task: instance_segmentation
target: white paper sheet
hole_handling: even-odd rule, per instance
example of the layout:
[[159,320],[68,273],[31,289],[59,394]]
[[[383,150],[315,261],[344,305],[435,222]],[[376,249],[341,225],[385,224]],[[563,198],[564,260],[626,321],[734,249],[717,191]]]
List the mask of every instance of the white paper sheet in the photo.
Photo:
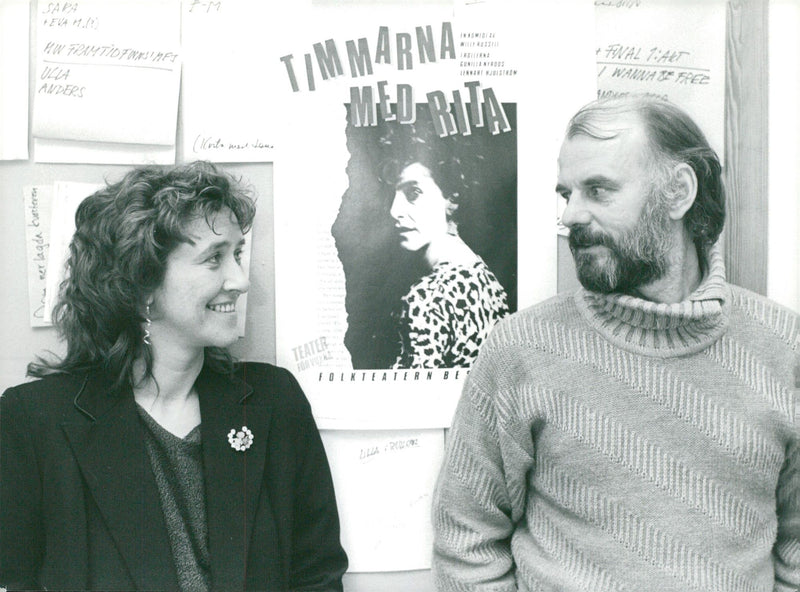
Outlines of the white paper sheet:
[[34,100],[33,134],[37,137],[71,140],[166,145],[175,144],[180,77],[180,0],[83,0],[79,2],[39,2],[37,13],[37,46]]
[[29,308],[29,321],[32,328],[50,325],[45,319],[46,289],[46,278],[50,240],[51,214],[53,195],[53,185],[41,185],[39,186],[27,186],[23,188],[23,196],[25,215],[26,256],[27,264]]
[[89,142],[43,138],[33,138],[33,155],[36,162],[43,163],[72,163],[138,165],[147,164],[175,164],[176,149],[174,145],[167,146],[97,142]]
[[[285,13],[278,15],[274,4],[257,0],[241,0],[237,2],[203,2],[196,0],[183,0],[181,38],[183,57],[183,67],[181,97],[182,157],[186,161],[204,159],[219,162],[257,162],[272,161],[274,149],[274,119],[279,116],[272,99],[278,78],[278,63],[267,58],[274,52],[270,49],[275,42],[275,28],[284,26]],[[283,5],[280,12],[289,11],[290,5]]]
[[704,131],[713,149],[724,159],[724,115],[726,2],[722,0],[628,0],[597,0],[596,12],[598,89],[601,96],[631,93],[651,93],[673,102],[685,109]]
[[28,151],[28,128],[29,20],[29,0],[1,0],[0,5],[0,90],[0,160],[27,160],[29,156]]
[[433,537],[430,514],[433,490],[444,456],[444,430],[386,432],[322,432],[322,438],[331,467],[342,529],[342,544],[348,554],[350,572],[398,571],[430,568]]

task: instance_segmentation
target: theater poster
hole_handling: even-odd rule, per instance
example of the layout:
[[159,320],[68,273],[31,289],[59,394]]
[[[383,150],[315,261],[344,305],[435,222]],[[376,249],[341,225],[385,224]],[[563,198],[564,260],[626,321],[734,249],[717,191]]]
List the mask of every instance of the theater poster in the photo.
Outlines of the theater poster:
[[[315,2],[293,7],[293,21],[276,41],[271,67],[277,66],[276,102],[282,122],[275,153],[274,198],[277,362],[294,373],[309,398],[320,428],[396,429],[448,427],[467,375],[483,340],[498,320],[556,292],[555,189],[557,152],[566,123],[573,110],[594,97],[593,4],[588,1],[530,3],[517,2]],[[569,23],[569,44],[557,32]]]

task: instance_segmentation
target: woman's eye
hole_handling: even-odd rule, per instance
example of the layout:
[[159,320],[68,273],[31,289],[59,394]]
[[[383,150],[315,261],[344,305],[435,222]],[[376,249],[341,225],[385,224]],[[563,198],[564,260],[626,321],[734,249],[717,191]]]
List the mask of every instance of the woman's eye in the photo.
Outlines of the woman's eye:
[[241,250],[236,250],[234,253],[234,257],[237,263],[241,263],[243,255],[243,250],[239,249]]
[[221,259],[221,255],[220,253],[216,253],[212,255],[205,261],[208,263],[215,264],[219,264],[219,263]]
[[414,186],[408,187],[405,191],[405,193],[407,200],[412,201],[417,200],[418,196],[422,194],[422,190],[419,187]]

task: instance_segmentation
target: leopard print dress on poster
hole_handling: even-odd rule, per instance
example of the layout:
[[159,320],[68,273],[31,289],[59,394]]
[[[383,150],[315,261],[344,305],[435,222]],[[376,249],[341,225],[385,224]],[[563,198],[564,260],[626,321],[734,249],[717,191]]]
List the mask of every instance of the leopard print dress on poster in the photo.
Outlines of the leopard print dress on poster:
[[475,359],[480,346],[496,322],[509,313],[506,291],[483,261],[479,260],[472,265],[457,265],[446,262],[439,263],[431,272],[412,285],[402,300],[402,309],[396,317],[401,346],[401,350],[394,364],[393,368],[440,368],[469,367]]

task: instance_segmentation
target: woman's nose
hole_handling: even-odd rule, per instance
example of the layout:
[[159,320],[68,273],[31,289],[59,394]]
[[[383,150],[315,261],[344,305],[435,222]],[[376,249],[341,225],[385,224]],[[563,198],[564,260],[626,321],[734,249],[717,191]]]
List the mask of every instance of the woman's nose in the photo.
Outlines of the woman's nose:
[[242,265],[234,260],[234,262],[227,266],[227,273],[223,288],[228,291],[235,291],[241,293],[246,293],[249,289],[250,283],[246,271]]
[[389,212],[391,217],[396,220],[398,220],[403,216],[404,212],[404,208],[405,196],[400,192],[396,192]]

